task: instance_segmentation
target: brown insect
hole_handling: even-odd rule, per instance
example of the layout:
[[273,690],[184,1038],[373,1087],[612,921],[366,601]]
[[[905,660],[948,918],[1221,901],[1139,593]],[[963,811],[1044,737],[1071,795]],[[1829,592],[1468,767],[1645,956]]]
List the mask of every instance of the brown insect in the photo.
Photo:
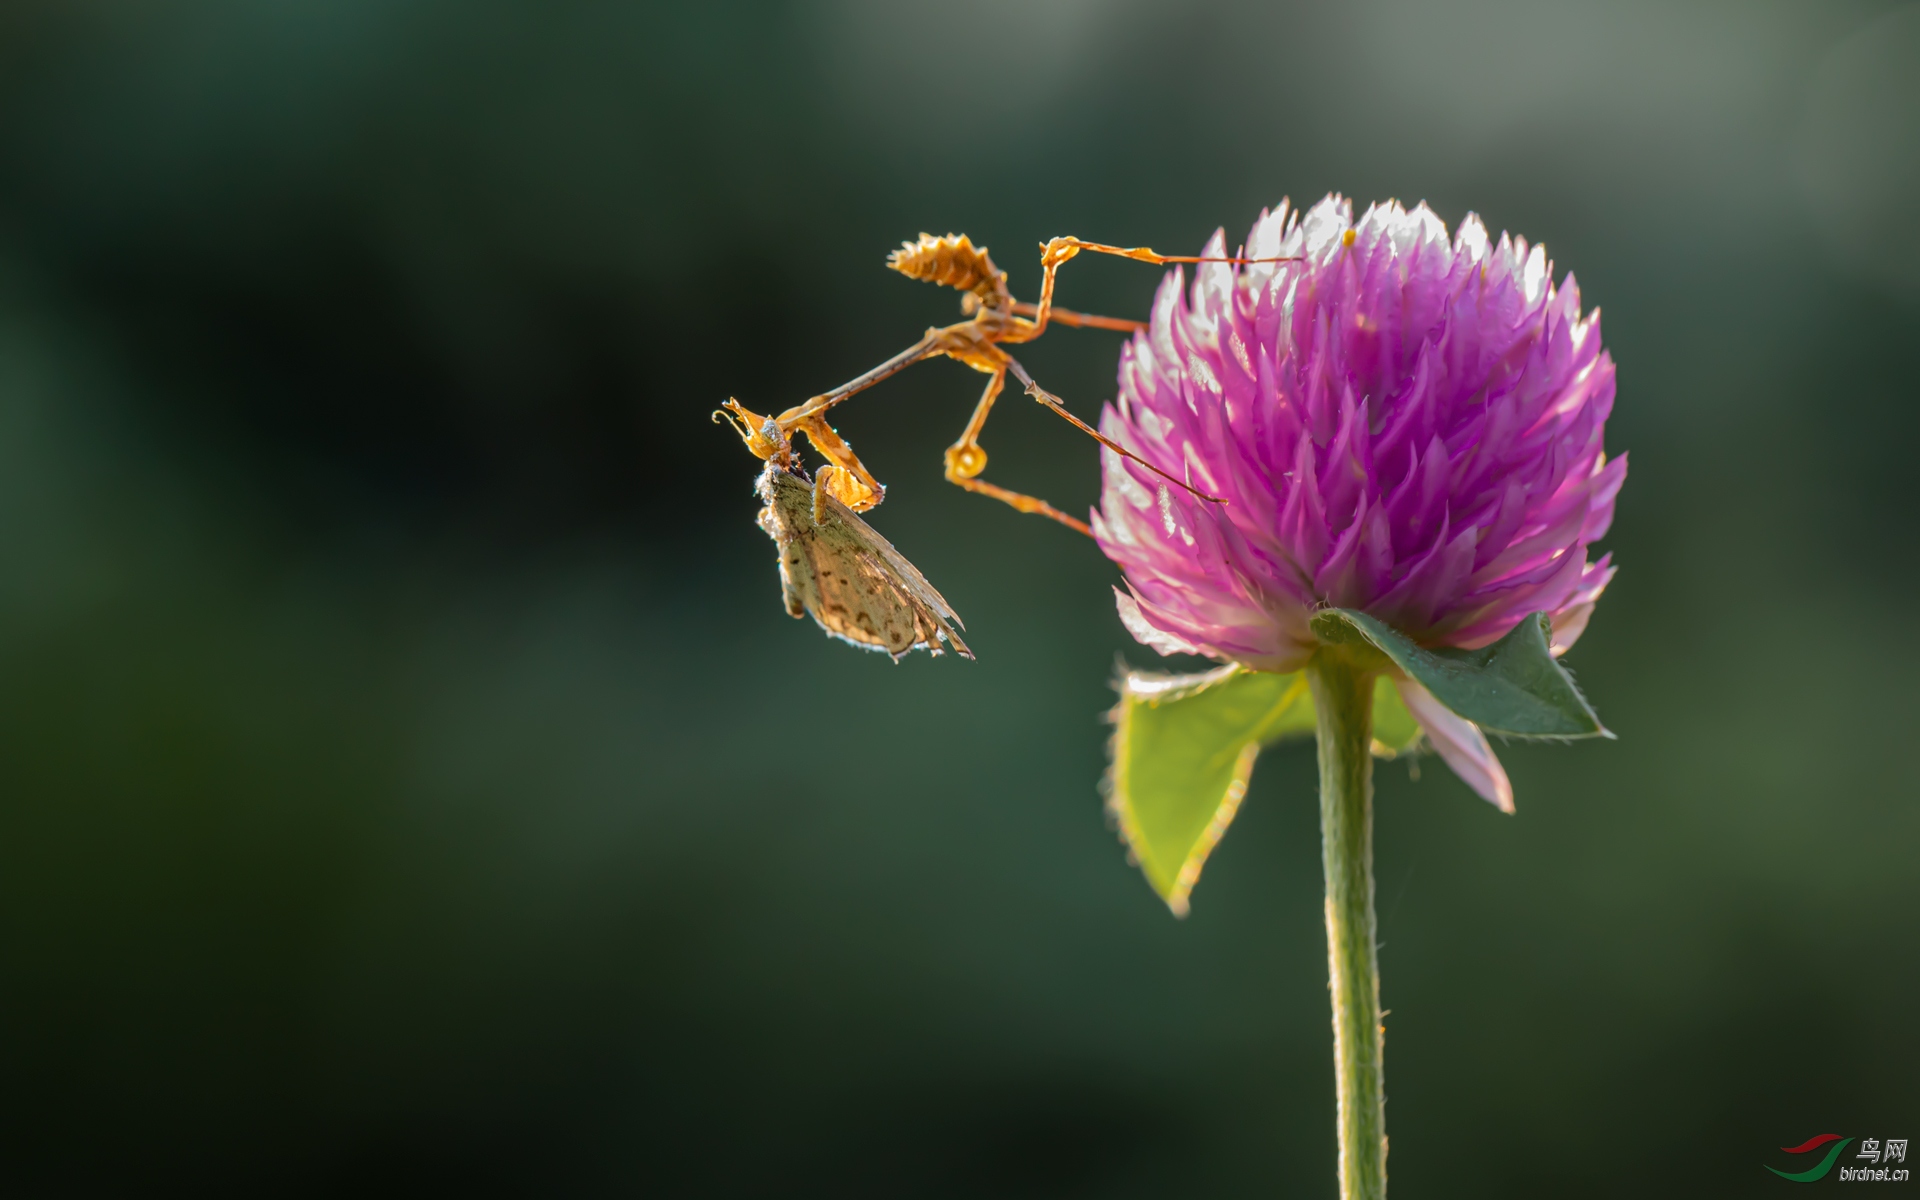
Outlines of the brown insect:
[[896,662],[917,647],[939,656],[944,641],[961,657],[974,657],[957,632],[964,624],[936,589],[883,537],[824,487],[825,468],[811,482],[799,470],[783,433],[771,420],[763,424],[761,436],[774,446],[756,486],[765,505],[758,522],[778,546],[783,596],[791,616],[811,615],[826,632],[860,647],[887,652]]
[[[979,436],[1010,371],[1028,395],[1110,449],[1139,463],[1204,499],[1224,504],[1139,458],[1069,412],[1059,398],[1041,387],[1003,347],[1033,341],[1045,332],[1050,323],[1131,332],[1144,327],[1145,322],[1079,313],[1053,305],[1057,268],[1083,251],[1114,255],[1152,264],[1217,262],[1244,263],[1288,260],[1167,256],[1146,248],[1123,248],[1058,236],[1042,246],[1043,279],[1038,303],[1016,301],[985,247],[975,247],[965,234],[938,238],[923,233],[917,242],[905,243],[890,255],[887,265],[907,276],[961,290],[964,321],[942,328],[929,328],[919,342],[858,377],[771,418],[783,444],[796,433],[804,435],[828,462],[816,474],[818,486],[852,511],[865,511],[882,502],[884,489],[825,419],[825,413],[837,404],[924,359],[945,355],[991,377],[959,439],[945,450],[945,479],[963,488],[999,499],[1022,512],[1041,514],[1090,536],[1088,525],[1036,497],[1008,490],[979,478],[988,460]],[[762,433],[768,421],[730,399],[724,408],[751,451],[770,462],[778,447]]]

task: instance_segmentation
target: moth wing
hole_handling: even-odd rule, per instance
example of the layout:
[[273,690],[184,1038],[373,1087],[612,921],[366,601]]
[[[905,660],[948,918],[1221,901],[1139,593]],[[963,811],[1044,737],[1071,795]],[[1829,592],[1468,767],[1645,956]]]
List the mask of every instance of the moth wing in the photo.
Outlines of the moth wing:
[[804,553],[796,544],[795,514],[789,491],[782,482],[783,478],[807,490],[788,474],[769,463],[759,482],[759,490],[767,506],[758,514],[757,523],[776,542],[783,601],[789,615],[797,619],[817,606],[818,600],[812,585],[812,574]]
[[881,650],[898,659],[916,647],[939,653],[943,636],[961,656],[973,657],[953,627],[962,624],[945,600],[891,544],[839,501],[825,496],[826,522],[813,521],[813,489],[802,476],[770,465],[760,483],[768,505],[763,523],[780,547],[780,570],[789,612],[796,617],[806,610],[826,632],[863,647]]
[[[954,625],[964,630],[964,623],[944,598],[906,558],[885,538],[848,507],[833,497],[827,496],[825,500],[831,516],[850,528],[865,551],[880,561],[919,606],[929,610],[929,616],[951,639]],[[956,637],[955,646],[964,652]]]
[[937,628],[924,620],[912,598],[883,562],[866,552],[859,540],[844,527],[832,522],[815,528],[805,542],[812,554],[819,606],[814,612],[815,619],[831,633],[846,640],[887,652],[897,660],[916,647],[938,650]]

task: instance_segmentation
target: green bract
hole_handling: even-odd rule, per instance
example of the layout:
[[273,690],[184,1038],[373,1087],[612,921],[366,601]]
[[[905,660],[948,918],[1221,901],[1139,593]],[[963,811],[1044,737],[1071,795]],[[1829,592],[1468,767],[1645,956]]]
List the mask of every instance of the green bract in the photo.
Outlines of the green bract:
[[[1237,811],[1262,747],[1315,733],[1315,711],[1305,671],[1278,675],[1231,665],[1187,677],[1128,671],[1118,682],[1108,784],[1108,804],[1131,851],[1152,887],[1181,916],[1204,862]],[[1373,676],[1372,745],[1375,756],[1394,757],[1417,748],[1425,733],[1439,739],[1443,755],[1458,747],[1462,732],[1492,758],[1478,729],[1516,737],[1610,737],[1550,651],[1547,615],[1528,616],[1501,640],[1478,650],[1421,647],[1385,623],[1356,611],[1328,609],[1313,616],[1312,629],[1317,639]],[[1410,687],[1417,708],[1439,702],[1462,722],[1427,708],[1419,719],[1402,698],[1401,686],[1418,683],[1433,699]]]
[[[1207,856],[1238,810],[1260,748],[1281,740],[1312,735],[1316,718],[1305,673],[1269,674],[1231,665],[1205,673],[1181,677],[1129,671],[1116,684],[1121,696],[1114,712],[1108,804],[1128,845],[1151,885],[1176,914],[1185,915],[1189,895]],[[1374,710],[1374,754],[1389,758],[1411,749],[1422,733],[1388,678],[1375,681]]]
[[1610,736],[1550,651],[1551,627],[1545,612],[1524,618],[1505,636],[1482,649],[1422,648],[1383,622],[1362,612],[1328,608],[1312,617],[1311,630],[1325,644],[1370,644],[1449,709],[1489,732],[1521,737],[1561,737]]

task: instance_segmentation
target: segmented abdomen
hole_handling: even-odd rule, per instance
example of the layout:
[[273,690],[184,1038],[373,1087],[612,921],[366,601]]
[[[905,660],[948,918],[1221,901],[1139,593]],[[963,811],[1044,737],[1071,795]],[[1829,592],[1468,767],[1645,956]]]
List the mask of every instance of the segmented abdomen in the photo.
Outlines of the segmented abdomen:
[[1005,273],[994,266],[985,247],[976,248],[965,234],[937,238],[924,232],[916,242],[904,243],[888,257],[888,266],[910,277],[973,293],[985,304],[995,307],[1010,307],[1013,299],[1007,287]]

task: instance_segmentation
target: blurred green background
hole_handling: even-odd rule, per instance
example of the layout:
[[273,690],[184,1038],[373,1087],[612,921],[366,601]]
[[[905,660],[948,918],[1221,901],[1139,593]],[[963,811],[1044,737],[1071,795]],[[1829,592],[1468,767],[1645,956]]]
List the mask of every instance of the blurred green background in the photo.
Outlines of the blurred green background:
[[[1333,1106],[1311,750],[1274,751],[1181,922],[1127,865],[1097,796],[1114,659],[1159,663],[1120,629],[1093,544],[942,483],[938,465],[980,381],[953,363],[922,366],[842,409],[839,425],[893,490],[874,520],[964,615],[978,662],[862,655],[785,616],[751,484],[758,464],[707,414],[728,394],[766,412],[857,373],[954,314],[953,296],[882,270],[887,249],[922,230],[970,232],[1033,294],[1039,240],[1060,233],[1189,253],[1284,197],[1403,198],[1540,239],[1604,313],[1621,387],[1608,445],[1634,461],[1609,546],[1624,569],[1571,662],[1618,743],[1505,747],[1520,815],[1503,818],[1438,767],[1381,769],[1378,835],[1394,1194],[1412,1196],[1751,1195],[1790,1188],[1760,1166],[1813,1133],[1907,1137],[1920,1119],[1920,936],[1916,444],[1920,437],[1920,9],[1825,1],[1288,5],[1066,0],[791,5],[359,0],[142,4],[13,0],[0,14],[0,1183],[9,1195],[284,1194],[1023,1196],[1332,1195]],[[1097,492],[1093,447],[1016,397],[989,429],[993,479],[1083,511]],[[1061,329],[1022,358],[1087,418],[1112,394],[1116,335]],[[1082,258],[1063,277],[1064,304],[1143,315],[1157,271]]]

